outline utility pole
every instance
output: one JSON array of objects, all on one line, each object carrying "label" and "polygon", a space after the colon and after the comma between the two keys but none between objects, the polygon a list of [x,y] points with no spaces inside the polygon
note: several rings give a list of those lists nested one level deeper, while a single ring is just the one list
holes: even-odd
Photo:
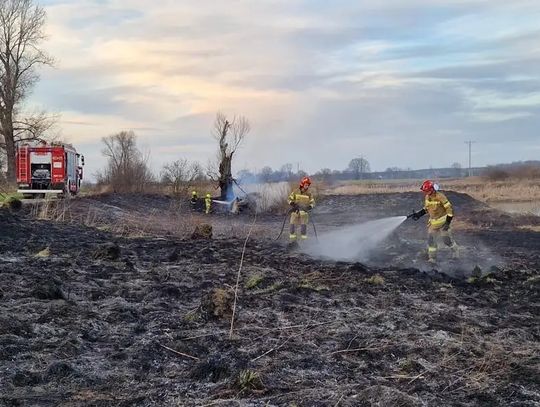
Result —
[{"label": "utility pole", "polygon": [[473,143],[475,143],[475,141],[469,140],[470,141],[465,141],[465,144],[468,144],[469,162],[469,167],[468,176],[471,177],[472,175],[471,157],[471,148]]}]

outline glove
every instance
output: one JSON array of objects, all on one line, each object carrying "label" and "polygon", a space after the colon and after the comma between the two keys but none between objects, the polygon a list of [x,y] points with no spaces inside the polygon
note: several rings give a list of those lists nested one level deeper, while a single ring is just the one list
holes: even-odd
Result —
[{"label": "glove", "polygon": [[313,210],[313,206],[311,205],[309,205],[306,210],[307,212],[311,212],[309,211]]},{"label": "glove", "polygon": [[292,202],[290,203],[292,211],[295,212],[299,212],[300,209],[298,204],[296,202]]},{"label": "glove", "polygon": [[420,219],[420,218],[426,214],[426,210],[424,209],[421,210],[417,212],[414,212],[412,215],[412,219],[416,221]]},{"label": "glove", "polygon": [[451,221],[452,221],[453,217],[454,216],[447,216],[446,219],[446,221],[442,228],[442,230],[447,231],[449,230]]}]

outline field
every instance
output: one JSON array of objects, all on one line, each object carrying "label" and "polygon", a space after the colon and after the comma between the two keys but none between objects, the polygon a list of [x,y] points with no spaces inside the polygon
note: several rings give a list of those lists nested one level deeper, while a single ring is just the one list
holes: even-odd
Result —
[{"label": "field", "polygon": [[[540,217],[499,212],[463,193],[450,193],[457,212],[454,234],[462,249],[460,260],[450,260],[444,252],[436,269],[425,262],[425,222],[406,221],[371,252],[349,262],[311,256],[286,248],[286,238],[275,242],[284,214],[204,215],[191,213],[183,202],[159,195],[104,195],[26,205],[19,214],[0,209],[0,406],[534,406],[540,404],[540,242]],[[404,215],[421,206],[419,192],[389,192],[365,195],[336,194],[321,196],[313,216],[319,236],[340,227],[383,217]],[[190,239],[193,229],[206,223],[213,225],[213,239]],[[238,277],[238,297],[235,305],[235,289]]]},{"label": "field", "polygon": [[[540,180],[536,179],[512,179],[501,181],[490,181],[480,177],[470,177],[472,178],[449,179],[440,180],[439,184],[443,190],[448,190],[465,193],[480,201],[489,203],[500,202],[538,202],[540,199]],[[324,187],[323,192],[329,194],[342,194],[349,195],[373,193],[414,192],[418,192],[421,180],[372,181],[367,180],[362,180],[358,181],[347,181]]]}]

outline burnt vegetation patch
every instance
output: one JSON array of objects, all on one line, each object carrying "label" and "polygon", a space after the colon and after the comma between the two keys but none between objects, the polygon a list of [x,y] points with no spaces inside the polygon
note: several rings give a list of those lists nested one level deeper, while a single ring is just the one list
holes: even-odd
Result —
[{"label": "burnt vegetation patch", "polygon": [[[339,262],[311,258],[268,239],[249,240],[239,281],[236,304],[234,291],[244,239],[185,239],[169,236],[125,236],[80,225],[38,221],[8,212],[0,214],[0,227],[7,231],[0,241],[0,405],[32,405],[55,406],[91,405],[118,406],[234,404],[319,406],[356,405],[448,406],[453,405],[534,405],[540,403],[538,310],[540,257],[531,248],[539,234],[518,229],[520,219],[513,219],[514,229],[499,230],[484,229],[456,232],[457,239],[483,244],[505,261],[495,267],[486,260],[479,265],[480,274],[472,274],[478,262],[460,263],[461,273],[423,268],[412,252],[424,250],[424,231],[417,223],[394,233],[371,261]],[[329,197],[335,210],[330,221],[346,224],[348,212],[373,207],[372,198]],[[400,209],[398,196],[388,197],[389,208],[397,213],[410,209],[414,197],[406,195]],[[280,228],[281,218],[268,216],[264,221],[270,232]],[[33,255],[45,247],[51,247],[49,256],[37,258]],[[223,229],[229,220],[215,217],[212,222]],[[233,310],[236,314],[232,337],[229,330]],[[396,253],[385,257],[383,248]],[[465,196],[462,201],[476,210]],[[473,216],[464,209],[463,217]],[[491,217],[497,222],[497,211]]]}]

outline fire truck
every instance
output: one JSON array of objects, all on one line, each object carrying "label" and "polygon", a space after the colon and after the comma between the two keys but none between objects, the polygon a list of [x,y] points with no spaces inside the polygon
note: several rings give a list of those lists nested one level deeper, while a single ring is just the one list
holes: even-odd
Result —
[{"label": "fire truck", "polygon": [[25,198],[44,197],[49,194],[55,195],[59,197],[74,196],[79,192],[83,176],[84,156],[79,155],[71,144],[47,144],[42,142],[34,145],[25,144],[18,147],[16,155],[16,167],[18,190]]}]

